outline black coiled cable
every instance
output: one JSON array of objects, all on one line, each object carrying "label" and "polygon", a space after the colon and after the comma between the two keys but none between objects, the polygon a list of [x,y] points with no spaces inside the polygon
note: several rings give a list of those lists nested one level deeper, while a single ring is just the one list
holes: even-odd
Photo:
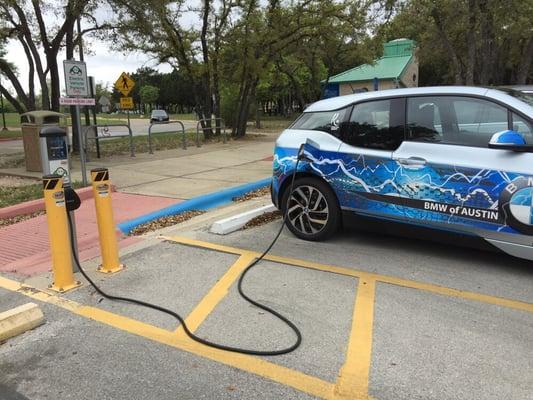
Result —
[{"label": "black coiled cable", "polygon": [[[162,312],[174,317],[179,321],[184,331],[192,340],[213,348],[243,354],[263,356],[275,356],[290,353],[299,347],[302,341],[302,336],[300,331],[296,325],[286,317],[273,309],[252,299],[243,292],[242,285],[246,274],[264,258],[269,252],[277,241],[283,230],[287,219],[288,210],[285,210],[282,224],[276,235],[270,244],[263,253],[249,264],[240,275],[237,286],[238,292],[245,300],[259,308],[273,315],[285,323],[292,329],[296,336],[296,340],[294,344],[284,349],[270,351],[252,350],[229,346],[212,342],[195,335],[187,326],[182,316],[173,311],[158,305],[135,299],[112,295],[105,292],[88,276],[82,267],[74,249],[74,243],[76,239],[73,234],[73,227],[70,214],[67,210],[67,217],[70,229],[71,246],[74,259],[81,273],[94,289],[101,295],[107,299],[126,302],[142,306]],[[290,183],[289,193],[292,193],[296,174],[303,146],[300,148]]]}]

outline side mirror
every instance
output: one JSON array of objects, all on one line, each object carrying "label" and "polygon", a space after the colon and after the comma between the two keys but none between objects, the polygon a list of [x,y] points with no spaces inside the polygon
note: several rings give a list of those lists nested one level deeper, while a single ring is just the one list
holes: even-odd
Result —
[{"label": "side mirror", "polygon": [[319,159],[320,155],[320,145],[312,140],[307,138],[306,142],[301,145],[298,154],[298,159],[307,161],[311,162],[316,159]]},{"label": "side mirror", "polygon": [[517,152],[533,152],[533,145],[527,144],[525,140],[521,134],[515,131],[510,130],[506,130],[494,134],[491,138],[488,144],[488,148],[498,149],[509,150]]}]

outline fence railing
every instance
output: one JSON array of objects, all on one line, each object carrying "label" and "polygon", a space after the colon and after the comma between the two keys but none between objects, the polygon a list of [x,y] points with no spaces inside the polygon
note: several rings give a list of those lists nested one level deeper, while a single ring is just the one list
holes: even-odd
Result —
[{"label": "fence railing", "polygon": [[153,125],[154,126],[174,124],[178,124],[181,125],[182,141],[182,147],[185,151],[187,148],[187,142],[186,138],[185,127],[182,121],[163,121],[165,122],[151,123],[150,124],[148,131],[149,154],[153,154],[152,145],[152,135],[156,134],[174,132],[172,131],[152,132]]},{"label": "fence railing", "polygon": [[[207,130],[216,130],[217,128],[223,130],[223,144],[227,143],[226,124],[222,118],[212,118],[208,119],[201,119],[197,122],[196,145],[197,147],[201,147],[199,137],[200,129],[203,133]],[[202,123],[206,123],[209,122],[211,126],[202,126]],[[218,121],[218,127],[216,125]]]},{"label": "fence railing", "polygon": [[[89,161],[88,157],[87,146],[89,140],[96,140],[111,139],[125,137],[129,137],[130,151],[130,156],[135,158],[135,152],[134,148],[133,135],[131,128],[126,124],[117,124],[109,125],[91,125],[83,126],[82,134],[84,139],[84,152],[86,156],[86,160]],[[111,134],[109,131],[110,128],[114,128],[116,127],[126,128],[129,132],[126,134]],[[93,137],[88,137],[88,132],[93,129],[96,135]],[[99,128],[101,129],[102,135],[99,135]]]}]

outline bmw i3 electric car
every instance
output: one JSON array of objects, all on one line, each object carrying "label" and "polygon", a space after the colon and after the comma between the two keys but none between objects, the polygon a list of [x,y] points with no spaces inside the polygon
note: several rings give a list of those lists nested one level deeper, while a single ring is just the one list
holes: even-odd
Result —
[{"label": "bmw i3 electric car", "polygon": [[[276,142],[271,190],[273,203],[287,215],[287,225],[296,236],[308,240],[325,240],[351,218],[379,221],[386,226],[420,228],[435,237],[441,232],[476,238],[514,256],[533,260],[533,107],[511,93],[493,89],[469,87],[427,87],[389,90],[348,95],[319,101],[309,106],[299,118],[279,136]],[[288,190],[298,156],[299,160],[292,193]]]}]

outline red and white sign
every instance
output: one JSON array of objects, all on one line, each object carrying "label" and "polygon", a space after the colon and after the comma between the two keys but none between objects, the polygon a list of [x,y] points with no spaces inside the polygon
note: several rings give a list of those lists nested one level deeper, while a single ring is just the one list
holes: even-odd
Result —
[{"label": "red and white sign", "polygon": [[95,104],[95,99],[93,98],[76,98],[64,97],[60,97],[59,101],[60,105],[75,105],[90,106],[94,106]]}]

